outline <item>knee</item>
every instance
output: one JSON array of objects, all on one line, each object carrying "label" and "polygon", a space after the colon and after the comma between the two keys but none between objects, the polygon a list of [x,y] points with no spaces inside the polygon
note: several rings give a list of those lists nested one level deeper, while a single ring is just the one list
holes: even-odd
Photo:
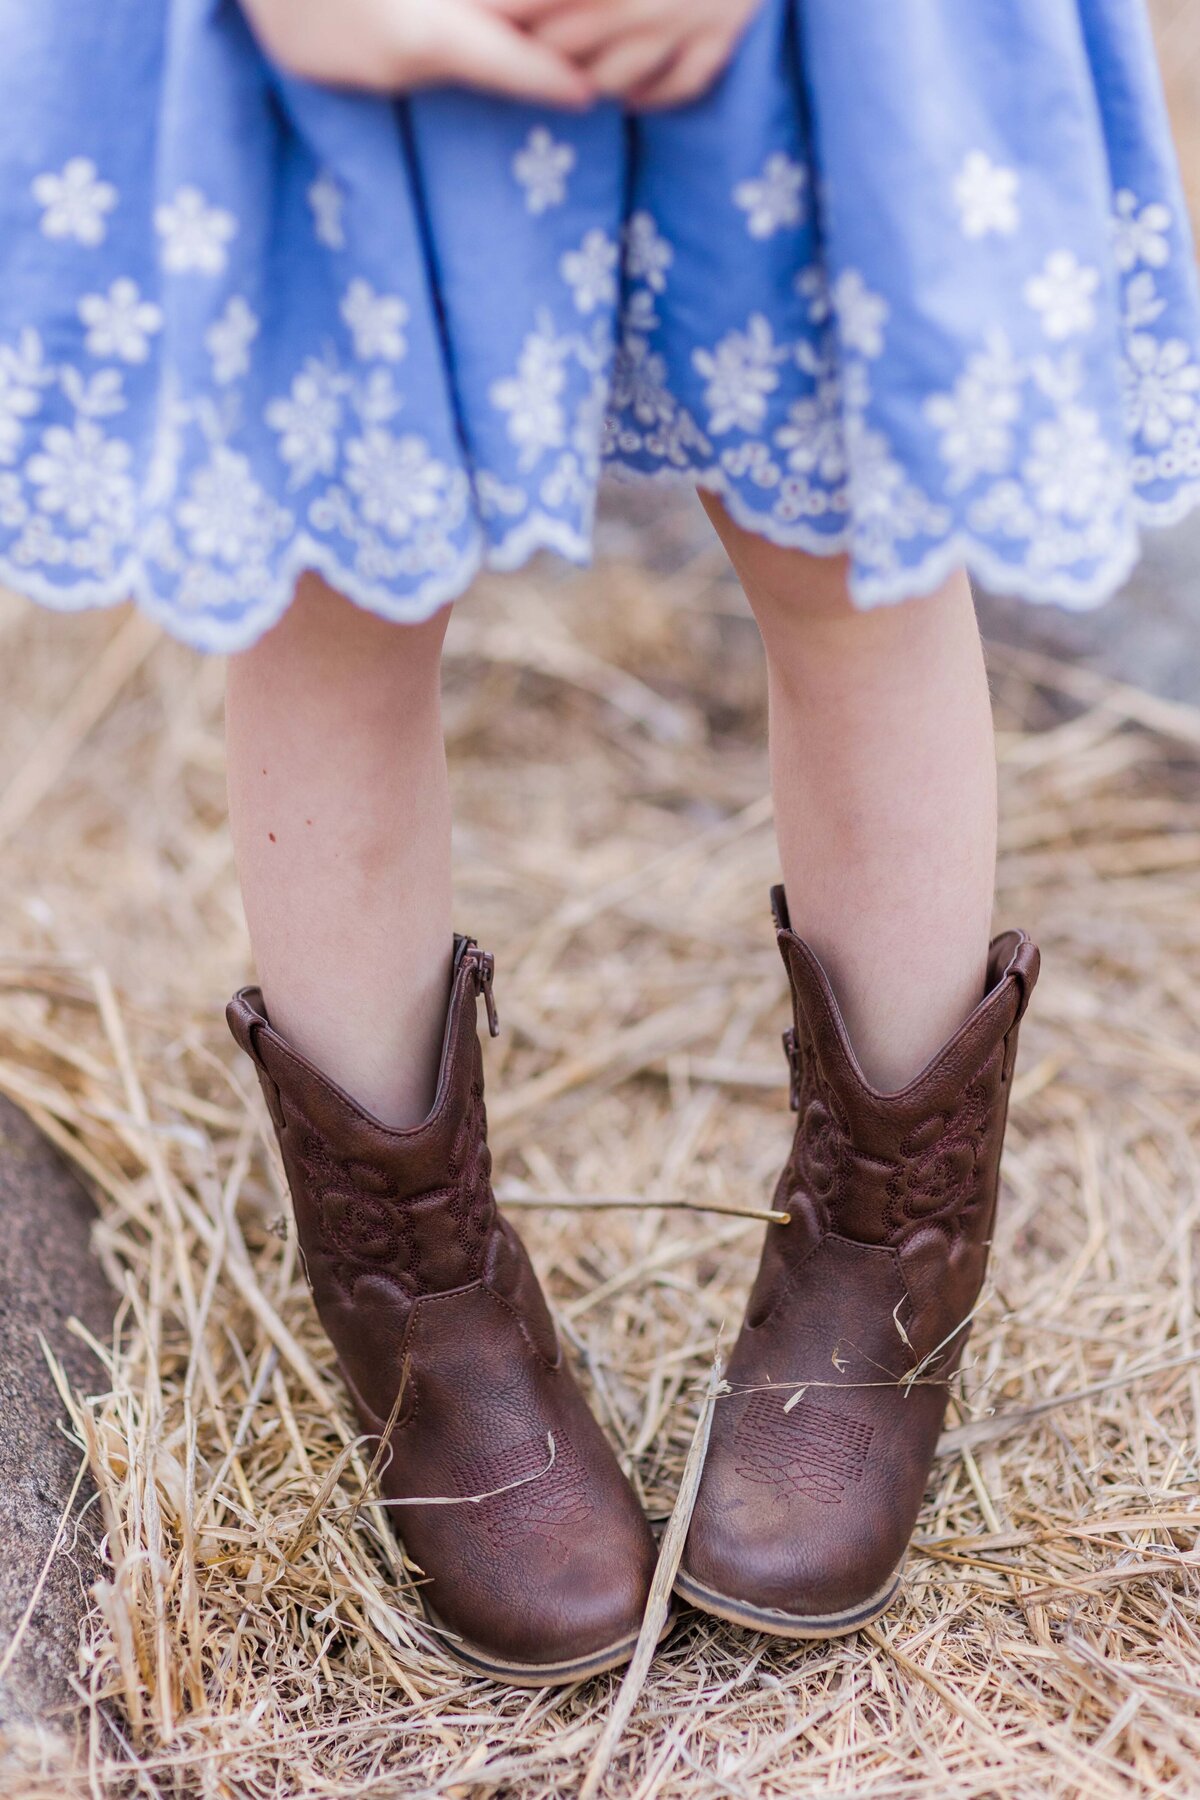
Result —
[{"label": "knee", "polygon": [[856,606],[849,590],[849,560],[843,555],[817,556],[776,546],[736,525],[714,495],[702,498],[737,573],[761,633],[773,680],[786,684],[824,682],[831,670],[891,666],[901,654],[919,654],[950,630],[965,627],[973,636],[977,633],[970,585],[964,570],[957,571],[935,592],[893,604],[863,608]]},{"label": "knee", "polygon": [[435,692],[440,682],[441,655],[450,612],[447,606],[426,621],[410,624],[391,622],[351,602],[311,570],[300,576],[291,605],[274,629],[238,660],[260,679],[339,686],[366,701],[373,692],[384,698]]},{"label": "knee", "polygon": [[848,560],[841,556],[825,558],[763,545],[738,572],[769,657],[779,660],[807,645],[815,652],[823,642],[834,643],[861,636],[861,628],[866,615],[853,604],[848,587]]},{"label": "knee", "polygon": [[701,494],[702,501],[739,578],[769,654],[823,627],[846,625],[861,617],[852,603],[848,584],[849,562],[844,555],[819,556],[778,546],[736,524],[715,495]]},{"label": "knee", "polygon": [[290,624],[300,635],[338,650],[344,649],[396,661],[439,660],[452,608],[445,606],[430,618],[413,624],[390,621],[346,598],[314,571],[307,571],[298,580],[291,608],[282,623],[285,630]]}]

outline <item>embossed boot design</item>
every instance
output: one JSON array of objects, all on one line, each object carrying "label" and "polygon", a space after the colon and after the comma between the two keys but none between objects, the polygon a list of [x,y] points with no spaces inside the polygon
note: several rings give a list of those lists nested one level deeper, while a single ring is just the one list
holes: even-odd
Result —
[{"label": "embossed boot design", "polygon": [[[396,1412],[379,1475],[385,1499],[405,1501],[390,1515],[410,1557],[423,1570],[422,1600],[453,1653],[476,1669],[513,1684],[535,1686],[574,1681],[624,1662],[636,1641],[656,1559],[652,1537],[635,1497],[564,1359],[548,1309],[523,1246],[496,1208],[491,1186],[476,1010],[482,994],[495,1032],[491,957],[458,938],[436,1099],[427,1121],[414,1129],[386,1129],[288,1045],[270,1026],[259,989],[242,990],[227,1009],[233,1035],[255,1062],[279,1140],[294,1204],[300,1245],[317,1307],[365,1432],[379,1440]],[[463,1504],[407,1504],[454,1496]]]},{"label": "embossed boot design", "polygon": [[850,1632],[879,1615],[894,1597],[942,1427],[949,1379],[958,1367],[985,1273],[1019,1025],[1039,971],[1038,951],[1024,933],[1008,932],[992,944],[985,995],[967,1021],[909,1087],[888,1096],[871,1089],[859,1069],[828,981],[813,954],[790,928],[784,891],[771,894],[778,939],[793,992],[794,1027],[785,1035],[799,1124],[774,1202],[791,1223],[769,1227],[755,1286],[726,1374],[730,1392],[718,1398],[702,1482],[676,1586],[687,1601],[730,1622],[785,1637],[821,1638]]}]

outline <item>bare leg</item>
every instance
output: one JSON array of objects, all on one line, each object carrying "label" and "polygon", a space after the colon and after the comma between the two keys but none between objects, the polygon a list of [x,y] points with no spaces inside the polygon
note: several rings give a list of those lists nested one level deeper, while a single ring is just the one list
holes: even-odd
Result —
[{"label": "bare leg", "polygon": [[866,612],[854,611],[848,598],[845,562],[778,549],[734,526],[713,496],[701,496],[742,581],[765,642],[768,666],[772,778],[779,844],[793,924],[819,956],[836,992],[865,1075],[879,1088],[893,1091],[915,1076],[982,996],[995,873],[996,773],[989,693],[969,585],[961,573],[931,597]]},{"label": "bare leg", "polygon": [[448,991],[451,938],[450,810],[440,711],[440,656],[449,611],[420,626],[391,625],[353,606],[309,574],[282,623],[254,648],[230,660],[227,687],[229,798],[235,851],[253,948],[270,1018],[286,1037],[374,1115],[392,1126],[418,1123],[431,1105]]}]

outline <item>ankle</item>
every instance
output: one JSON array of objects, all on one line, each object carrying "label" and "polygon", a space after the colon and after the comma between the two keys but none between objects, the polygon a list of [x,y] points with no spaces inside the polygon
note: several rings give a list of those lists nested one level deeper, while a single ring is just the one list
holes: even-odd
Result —
[{"label": "ankle", "polygon": [[262,979],[268,1017],[284,1039],[382,1126],[403,1130],[422,1124],[433,1107],[442,1047],[451,969],[451,938],[449,929],[423,951],[411,944],[405,965],[386,986],[366,980],[367,970],[356,965],[337,968],[321,966],[306,972],[294,967],[275,977],[267,970]]}]

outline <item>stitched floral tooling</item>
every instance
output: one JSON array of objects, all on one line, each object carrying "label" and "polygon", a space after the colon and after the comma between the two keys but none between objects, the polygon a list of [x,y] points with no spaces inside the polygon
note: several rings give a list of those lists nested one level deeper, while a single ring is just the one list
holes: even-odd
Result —
[{"label": "stitched floral tooling", "polygon": [[986,1150],[989,1119],[999,1094],[999,1058],[994,1057],[992,1070],[983,1072],[966,1087],[955,1110],[931,1119],[923,1131],[914,1132],[901,1146],[903,1159],[888,1185],[889,1215],[895,1231],[902,1232],[909,1222],[942,1222],[952,1229],[962,1222],[962,1214],[979,1203],[978,1169]]},{"label": "stitched floral tooling", "polygon": [[478,1279],[495,1213],[490,1184],[490,1157],[485,1143],[481,1096],[473,1086],[470,1107],[464,1112],[447,1171],[448,1185],[401,1197],[394,1178],[385,1169],[361,1160],[349,1161],[335,1156],[315,1129],[296,1129],[288,1144],[295,1168],[304,1177],[305,1209],[313,1214],[307,1254],[310,1267],[319,1258],[327,1276],[346,1296],[352,1296],[357,1278],[365,1272],[377,1280],[382,1273],[413,1298]]},{"label": "stitched floral tooling", "polygon": [[458,92],[394,102],[331,92],[278,75],[259,54],[235,6],[196,0],[149,8],[121,0],[100,18],[80,0],[47,0],[10,21],[0,88],[0,579],[58,608],[137,598],[178,636],[214,651],[247,645],[279,615],[306,565],[382,615],[415,620],[461,591],[481,564],[511,568],[541,546],[586,558],[600,474],[686,477],[720,493],[738,521],[783,545],[850,553],[856,599],[872,605],[928,588],[964,559],[994,586],[1079,606],[1107,596],[1132,566],[1139,523],[1174,519],[1200,497],[1200,299],[1142,0],[1015,0],[1005,9],[767,0],[726,76],[704,101],[675,113],[630,119],[611,106],[570,117]]},{"label": "stitched floral tooling", "polygon": [[858,1201],[873,1195],[885,1241],[897,1243],[916,1226],[934,1223],[955,1231],[978,1200],[978,1170],[986,1145],[988,1122],[1000,1085],[1001,1054],[997,1052],[966,1086],[952,1110],[933,1114],[899,1141],[895,1157],[866,1156],[856,1147],[849,1123],[811,1050],[794,1044],[789,1050],[797,1107],[797,1128],[789,1158],[780,1178],[775,1201],[781,1210],[795,1209],[803,1198],[816,1203],[823,1226],[839,1228],[840,1202],[849,1191]]}]

